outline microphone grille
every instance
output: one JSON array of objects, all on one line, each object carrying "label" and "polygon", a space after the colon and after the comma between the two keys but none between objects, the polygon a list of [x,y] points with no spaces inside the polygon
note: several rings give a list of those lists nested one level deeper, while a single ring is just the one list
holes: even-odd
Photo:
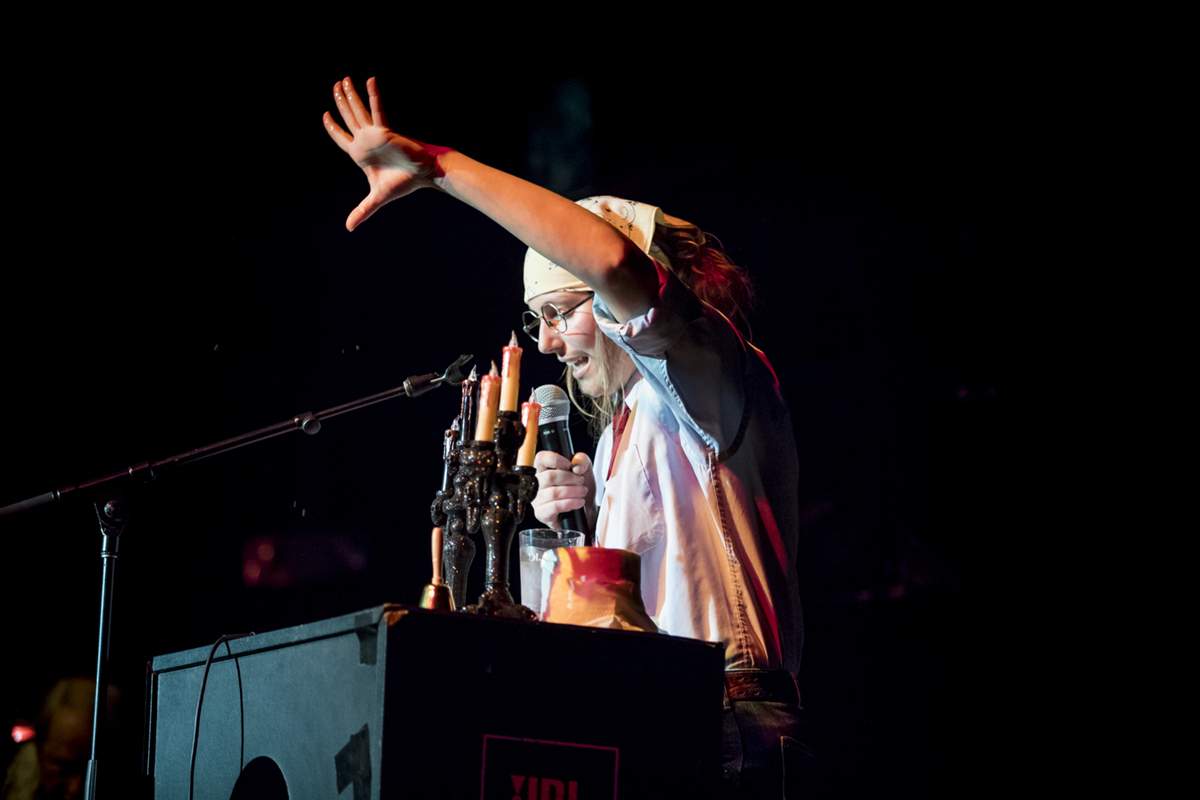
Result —
[{"label": "microphone grille", "polygon": [[539,419],[539,425],[567,420],[570,408],[570,403],[568,395],[561,387],[554,385],[544,385],[534,389],[534,400],[542,406]]}]

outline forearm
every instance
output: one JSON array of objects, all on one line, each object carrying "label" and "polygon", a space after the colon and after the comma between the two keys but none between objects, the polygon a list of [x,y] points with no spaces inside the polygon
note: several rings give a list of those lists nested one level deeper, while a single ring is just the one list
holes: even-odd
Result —
[{"label": "forearm", "polygon": [[388,126],[374,78],[367,80],[369,109],[348,77],[334,86],[334,98],[346,128],[339,126],[327,112],[322,120],[332,140],[364,170],[371,188],[369,194],[347,218],[347,228],[351,231],[387,204],[423,187],[435,187],[483,212],[529,246],[580,279],[601,297],[620,321],[647,312],[657,293],[657,271],[649,257],[604,221],[562,197],[516,177],[494,169],[447,148],[432,146],[401,136]]},{"label": "forearm", "polygon": [[580,279],[598,294],[621,321],[647,312],[658,293],[657,273],[650,259],[627,238],[600,218],[572,202],[546,189],[483,164],[455,151],[446,150],[437,153],[436,187],[487,215],[527,245]]}]

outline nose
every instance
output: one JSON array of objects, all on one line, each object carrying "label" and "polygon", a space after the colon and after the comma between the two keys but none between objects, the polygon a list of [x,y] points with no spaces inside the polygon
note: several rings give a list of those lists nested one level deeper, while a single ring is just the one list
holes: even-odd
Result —
[{"label": "nose", "polygon": [[557,354],[565,350],[560,334],[544,322],[540,322],[538,330],[538,351],[544,354]]}]

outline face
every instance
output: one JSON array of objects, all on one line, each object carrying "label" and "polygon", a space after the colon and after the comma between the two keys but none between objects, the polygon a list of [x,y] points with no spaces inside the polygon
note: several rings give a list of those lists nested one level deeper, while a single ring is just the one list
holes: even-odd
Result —
[{"label": "face", "polygon": [[[592,311],[592,302],[588,300],[566,316],[567,330],[562,334],[543,323],[539,326],[538,347],[540,352],[554,355],[570,369],[581,391],[589,397],[596,397],[603,394],[599,373],[597,336],[602,335],[598,333]],[[588,296],[584,293],[572,292],[550,292],[532,298],[529,302],[529,308],[541,315],[544,304],[551,303],[564,310],[575,305]]]},{"label": "face", "polygon": [[53,715],[45,740],[39,745],[39,756],[42,790],[45,797],[70,799],[82,796],[91,738],[90,714],[84,714],[74,709],[66,708]]}]

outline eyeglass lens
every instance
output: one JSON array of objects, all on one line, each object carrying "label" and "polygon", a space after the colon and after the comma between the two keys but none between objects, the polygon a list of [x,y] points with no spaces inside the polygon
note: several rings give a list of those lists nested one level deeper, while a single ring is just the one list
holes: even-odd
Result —
[{"label": "eyeglass lens", "polygon": [[559,333],[564,333],[566,329],[566,317],[593,297],[590,295],[563,312],[554,304],[547,303],[542,306],[539,314],[528,310],[522,313],[525,321],[524,329],[526,333],[536,340],[538,339],[538,331],[540,323],[544,321],[551,329]]}]

